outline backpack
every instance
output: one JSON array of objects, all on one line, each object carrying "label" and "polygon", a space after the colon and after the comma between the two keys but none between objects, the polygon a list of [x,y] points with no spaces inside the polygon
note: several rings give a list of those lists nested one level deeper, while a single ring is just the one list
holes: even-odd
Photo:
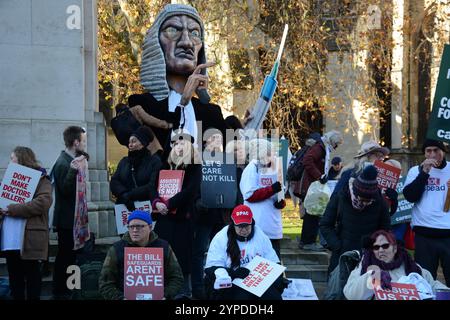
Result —
[{"label": "backpack", "polygon": [[120,108],[116,108],[117,115],[111,120],[111,127],[119,143],[124,146],[128,146],[130,136],[134,131],[138,129],[141,125],[137,119],[133,115],[128,107],[123,104]]},{"label": "backpack", "polygon": [[327,288],[324,295],[324,300],[346,300],[343,291],[351,272],[356,268],[361,259],[361,253],[357,250],[352,250],[344,253],[340,256],[338,265],[336,267],[330,274],[327,285]]},{"label": "backpack", "polygon": [[290,161],[288,165],[287,174],[287,181],[297,181],[301,180],[304,170],[303,159],[308,150],[319,141],[321,137],[319,133],[311,133],[309,137],[305,142],[305,146],[298,150],[293,156]]},{"label": "backpack", "polygon": [[107,253],[94,251],[95,241],[95,237],[93,233],[91,233],[91,238],[81,250],[81,253],[77,255],[77,260],[76,264],[80,267],[81,277],[81,290],[73,290],[72,297],[73,300],[104,300],[99,291],[99,280],[104,261]]}]

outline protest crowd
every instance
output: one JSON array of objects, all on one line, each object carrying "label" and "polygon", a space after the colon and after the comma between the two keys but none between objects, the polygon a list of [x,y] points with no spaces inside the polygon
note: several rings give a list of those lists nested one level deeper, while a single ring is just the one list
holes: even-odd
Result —
[{"label": "protest crowd", "polygon": [[[209,102],[207,68],[214,65],[206,60],[203,22],[196,10],[188,5],[172,4],[163,8],[146,34],[143,46],[141,78],[145,93],[130,95],[127,105],[118,104],[113,129],[117,139],[129,153],[121,160],[110,180],[110,190],[115,206],[118,239],[105,254],[97,256],[89,250],[96,240],[89,231],[87,210],[86,185],[89,159],[86,129],[70,125],[61,133],[65,146],[49,172],[38,164],[39,151],[19,146],[11,151],[11,163],[37,171],[34,188],[25,202],[12,201],[0,210],[2,250],[0,256],[6,258],[9,280],[10,298],[16,300],[40,300],[43,266],[49,255],[49,224],[57,235],[58,247],[53,273],[53,298],[62,300],[82,298],[85,281],[93,288],[95,299],[116,300],[132,299],[203,300],[282,300],[284,291],[290,289],[291,281],[285,276],[281,251],[283,232],[282,212],[287,203],[286,195],[290,193],[291,201],[297,201],[302,227],[298,250],[329,253],[328,282],[324,299],[366,300],[379,298],[401,288],[413,285],[420,299],[435,299],[438,292],[450,289],[450,214],[444,208],[450,187],[450,164],[446,161],[447,146],[441,141],[426,139],[422,149],[424,161],[403,173],[401,163],[389,157],[391,150],[372,140],[363,142],[350,164],[335,154],[346,147],[342,133],[334,130],[323,133],[311,132],[304,146],[283,163],[277,152],[279,137],[264,135],[262,130],[247,136],[244,128],[255,119],[250,108],[243,120],[233,116],[224,119],[220,106]],[[393,225],[392,218],[397,213],[399,193],[412,205],[411,217]],[[81,267],[81,290],[68,289],[68,268],[74,265]],[[382,174],[395,179],[394,186],[403,178],[403,190],[380,184]],[[17,228],[15,218],[22,218],[24,232],[20,240],[5,231]],[[436,280],[439,266],[443,271],[445,284]],[[266,284],[262,292],[248,290],[260,284]],[[96,270],[87,269],[92,259],[98,262]],[[49,210],[53,210],[53,220],[49,222]]]}]

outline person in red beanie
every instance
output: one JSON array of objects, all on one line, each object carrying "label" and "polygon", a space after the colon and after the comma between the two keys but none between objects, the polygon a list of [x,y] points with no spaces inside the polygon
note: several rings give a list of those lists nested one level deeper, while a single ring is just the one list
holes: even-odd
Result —
[{"label": "person in red beanie", "polygon": [[279,264],[280,262],[277,255],[271,244],[270,240],[258,226],[256,226],[251,209],[245,205],[238,205],[232,212],[230,224],[217,233],[211,242],[207,256],[205,268],[207,292],[212,300],[254,300],[258,299],[267,300],[281,300],[281,295],[284,289],[282,275],[277,279],[260,298],[239,287],[232,284],[232,280],[236,278],[243,279],[248,276],[250,270],[246,268],[247,264],[251,262],[254,257],[259,256]]}]

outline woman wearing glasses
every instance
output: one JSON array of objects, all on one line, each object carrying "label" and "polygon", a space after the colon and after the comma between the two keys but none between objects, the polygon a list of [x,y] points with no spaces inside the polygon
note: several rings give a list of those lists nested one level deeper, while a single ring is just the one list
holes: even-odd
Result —
[{"label": "woman wearing glasses", "polygon": [[373,298],[374,294],[374,287],[380,285],[382,289],[391,288],[391,282],[406,282],[401,277],[410,276],[407,282],[415,284],[422,299],[431,298],[436,289],[447,289],[444,285],[438,281],[434,280],[430,272],[416,264],[401,243],[397,243],[394,233],[378,230],[372,234],[364,246],[362,259],[358,266],[351,272],[343,291],[346,298],[350,300],[365,300]]},{"label": "woman wearing glasses", "polygon": [[331,273],[338,264],[339,258],[342,253],[352,250],[359,250],[362,237],[370,234],[379,229],[390,229],[390,216],[386,201],[382,197],[377,184],[377,171],[375,167],[371,165],[364,169],[360,175],[350,180],[338,194],[331,197],[324,214],[320,222],[320,230],[328,245],[332,252],[329,268],[327,272]]}]

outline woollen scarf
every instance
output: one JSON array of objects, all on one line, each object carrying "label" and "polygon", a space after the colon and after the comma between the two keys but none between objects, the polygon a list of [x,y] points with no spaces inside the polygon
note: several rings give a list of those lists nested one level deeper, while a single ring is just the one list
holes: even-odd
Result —
[{"label": "woollen scarf", "polygon": [[86,195],[87,193],[87,183],[88,163],[86,159],[82,159],[84,160],[79,161],[79,167],[77,171],[76,182],[76,200],[75,204],[74,225],[73,231],[74,245],[74,250],[77,250],[83,248],[85,244],[90,238],[90,233],[88,221],[88,211]]}]

